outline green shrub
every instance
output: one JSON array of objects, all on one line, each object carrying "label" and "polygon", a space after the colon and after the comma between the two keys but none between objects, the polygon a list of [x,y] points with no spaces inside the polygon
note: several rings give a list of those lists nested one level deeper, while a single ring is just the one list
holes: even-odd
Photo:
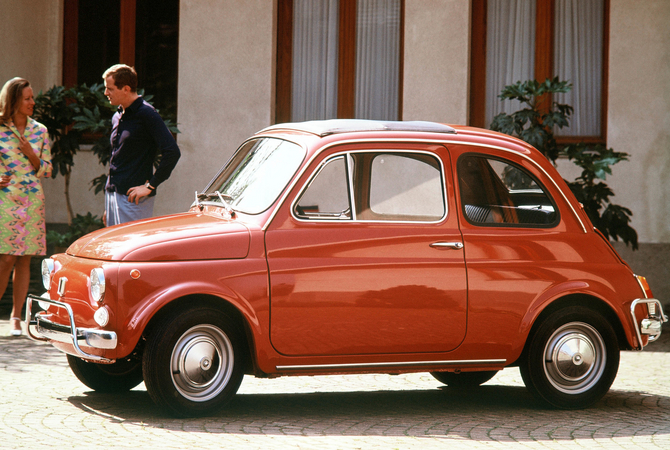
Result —
[{"label": "green shrub", "polygon": [[552,101],[552,94],[568,92],[572,86],[567,82],[556,78],[546,80],[542,83],[532,80],[517,83],[504,87],[499,96],[501,100],[518,100],[524,108],[511,114],[501,113],[493,119],[490,129],[518,137],[536,148],[555,164],[559,156],[565,156],[582,169],[581,175],[573,182],[566,181],[594,225],[605,237],[616,241],[620,239],[635,250],[639,247],[637,233],[630,225],[632,213],[628,208],[611,203],[610,199],[615,194],[604,181],[607,175],[612,173],[611,166],[623,161],[628,161],[629,154],[622,152],[616,152],[601,145],[591,145],[582,143],[559,146],[554,136],[554,127],[562,128],[569,126],[569,118],[573,111],[572,106]]},{"label": "green shrub", "polygon": [[90,213],[90,212],[85,215],[78,214],[74,217],[70,226],[67,232],[61,233],[54,230],[49,230],[46,235],[47,243],[55,247],[68,248],[73,242],[87,234],[103,227],[102,220]]}]

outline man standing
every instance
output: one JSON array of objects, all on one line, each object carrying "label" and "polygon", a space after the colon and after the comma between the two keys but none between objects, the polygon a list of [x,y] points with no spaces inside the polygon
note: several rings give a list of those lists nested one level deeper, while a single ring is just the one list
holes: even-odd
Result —
[{"label": "man standing", "polygon": [[[167,180],[180,158],[180,151],[171,133],[154,107],[137,94],[137,74],[133,68],[122,63],[108,68],[102,76],[105,84],[105,94],[112,105],[119,107],[112,120],[110,170],[105,189],[105,225],[110,226],[152,216],[157,185]],[[161,155],[160,163],[154,174],[153,165],[157,153]]]}]

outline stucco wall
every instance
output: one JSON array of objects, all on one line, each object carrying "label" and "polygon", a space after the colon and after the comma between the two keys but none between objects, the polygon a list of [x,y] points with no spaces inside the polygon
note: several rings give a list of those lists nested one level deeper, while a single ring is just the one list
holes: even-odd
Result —
[{"label": "stucco wall", "polygon": [[[106,173],[106,168],[100,165],[97,158],[92,152],[82,148],[77,155],[75,155],[69,190],[73,213],[85,215],[89,212],[101,219],[104,209],[104,193],[95,194],[91,187],[91,181],[98,176]],[[47,223],[68,223],[68,217],[65,193],[65,182],[62,175],[58,175],[55,179],[50,178],[42,179],[45,196],[46,213]]]},{"label": "stucco wall", "polygon": [[271,124],[273,99],[274,71],[274,0],[250,0],[243,2],[232,0],[217,1],[214,8],[210,2],[194,0],[180,0],[180,20],[178,125],[182,133],[177,137],[183,156],[156,202],[156,214],[185,210],[192,203],[195,189],[201,190],[228,159],[245,138]]},{"label": "stucco wall", "polygon": [[0,0],[0,9],[3,13],[3,19],[0,28],[0,83],[3,84],[11,78],[18,76],[30,80],[36,95],[40,90],[44,90],[60,82],[62,70],[62,32],[63,0]]},{"label": "stucco wall", "polygon": [[608,117],[608,146],[618,151],[624,151],[631,154],[631,162],[619,164],[609,182],[616,194],[615,202],[629,207],[633,212],[633,225],[638,232],[640,241],[650,243],[670,243],[670,34],[668,26],[670,22],[670,1],[664,0],[611,0]]},{"label": "stucco wall", "polygon": [[465,124],[467,120],[468,107],[469,59],[470,35],[470,10],[471,2],[467,0],[406,0],[405,7],[403,98],[403,120],[428,120],[446,123]]}]

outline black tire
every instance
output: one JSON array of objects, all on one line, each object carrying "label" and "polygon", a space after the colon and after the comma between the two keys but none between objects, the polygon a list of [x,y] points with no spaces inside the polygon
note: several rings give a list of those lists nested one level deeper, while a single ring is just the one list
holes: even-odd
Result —
[{"label": "black tire", "polygon": [[552,313],[542,322],[530,338],[530,342],[525,359],[521,361],[520,370],[525,385],[535,397],[554,407],[565,409],[578,409],[587,407],[598,401],[607,393],[615,378],[618,370],[620,353],[617,339],[613,329],[603,316],[589,309],[582,307],[571,307]]},{"label": "black tire", "polygon": [[450,387],[467,388],[477,387],[492,379],[499,371],[480,371],[476,372],[429,372],[434,378]]},{"label": "black tire", "polygon": [[210,415],[223,407],[236,394],[243,377],[243,354],[241,350],[242,334],[238,327],[218,310],[206,307],[198,307],[171,316],[156,326],[147,338],[142,365],[147,390],[154,402],[172,415],[180,417],[192,417]]},{"label": "black tire", "polygon": [[73,373],[83,384],[97,392],[108,393],[120,393],[128,391],[140,384],[143,380],[142,365],[140,360],[126,359],[118,361],[112,364],[103,364],[88,362],[71,355],[67,355],[67,361]]}]

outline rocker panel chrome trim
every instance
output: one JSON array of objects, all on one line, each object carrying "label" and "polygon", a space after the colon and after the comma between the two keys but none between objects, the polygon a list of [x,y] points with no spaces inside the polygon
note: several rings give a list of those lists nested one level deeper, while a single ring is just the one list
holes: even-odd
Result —
[{"label": "rocker panel chrome trim", "polygon": [[390,368],[397,367],[411,367],[434,366],[452,366],[456,365],[460,366],[487,365],[504,365],[507,359],[487,359],[485,360],[453,360],[431,361],[386,362],[372,363],[357,363],[335,364],[299,365],[286,365],[276,366],[276,369],[282,371],[304,370],[335,369],[354,369],[377,368],[386,367]]}]

